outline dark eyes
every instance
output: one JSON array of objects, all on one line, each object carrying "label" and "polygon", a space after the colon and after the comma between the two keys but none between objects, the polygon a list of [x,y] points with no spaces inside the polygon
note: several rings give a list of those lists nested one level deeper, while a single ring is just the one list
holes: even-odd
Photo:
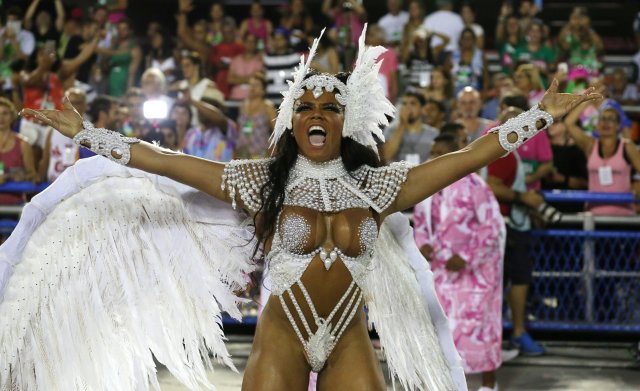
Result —
[{"label": "dark eyes", "polygon": [[[333,104],[327,104],[322,106],[323,111],[324,110],[329,111],[337,113],[341,113],[342,111],[341,107],[337,105]],[[300,103],[295,110],[296,113],[313,110],[312,109],[312,105],[307,103]]]},{"label": "dark eyes", "polygon": [[300,103],[295,110],[296,113],[307,111],[311,110],[311,106],[310,104]]}]

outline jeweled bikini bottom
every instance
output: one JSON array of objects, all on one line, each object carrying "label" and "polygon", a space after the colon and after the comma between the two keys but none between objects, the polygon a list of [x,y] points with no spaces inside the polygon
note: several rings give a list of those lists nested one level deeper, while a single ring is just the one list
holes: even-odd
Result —
[{"label": "jeweled bikini bottom", "polygon": [[[329,315],[326,319],[319,317],[307,291],[301,280],[297,282],[310,309],[315,323],[317,327],[315,333],[312,333],[308,323],[290,287],[286,290],[306,332],[309,339],[305,340],[300,330],[295,321],[291,312],[284,299],[284,292],[279,298],[283,308],[291,324],[299,338],[303,346],[307,360],[314,372],[319,372],[324,366],[328,357],[336,345],[339,339],[355,315],[362,299],[362,292],[353,281]],[[336,315],[339,309],[347,298],[349,298],[348,302],[335,326],[331,329],[331,321]]]}]

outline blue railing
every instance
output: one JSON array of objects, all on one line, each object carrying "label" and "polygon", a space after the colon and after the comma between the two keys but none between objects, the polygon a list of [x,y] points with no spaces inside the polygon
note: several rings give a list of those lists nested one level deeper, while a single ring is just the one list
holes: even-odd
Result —
[{"label": "blue railing", "polygon": [[[575,215],[565,215],[560,223],[581,223],[583,229],[561,229],[557,228],[531,231],[530,255],[534,263],[533,278],[529,300],[530,321],[528,327],[534,330],[617,332],[640,333],[640,229],[640,217],[595,216],[588,212]],[[552,202],[629,203],[638,202],[632,193],[595,193],[583,191],[544,191],[545,201]],[[600,229],[615,225],[616,230],[596,229],[596,223]],[[510,327],[507,316],[505,316],[505,326]],[[622,225],[630,230],[619,230]]]},{"label": "blue railing", "polygon": [[614,193],[596,192],[567,190],[553,190],[543,192],[543,196],[547,202],[551,202],[574,203],[578,202],[601,203],[613,204],[622,203],[629,203],[640,202],[640,199],[636,198],[633,193]]},{"label": "blue railing", "polygon": [[4,184],[0,185],[0,193],[22,193],[33,194],[38,193],[42,191],[48,187],[50,183],[33,184],[32,182],[22,181],[20,182],[8,182]]}]

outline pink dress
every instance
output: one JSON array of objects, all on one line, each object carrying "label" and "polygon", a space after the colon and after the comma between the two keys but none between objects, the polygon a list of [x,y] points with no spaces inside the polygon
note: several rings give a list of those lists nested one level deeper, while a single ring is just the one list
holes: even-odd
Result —
[{"label": "pink dress", "polygon": [[[434,251],[431,261],[437,295],[449,320],[455,344],[462,358],[466,374],[496,370],[501,364],[502,325],[501,320],[504,246],[506,231],[497,200],[482,178],[474,173],[463,178],[416,206],[414,210],[414,235],[419,248],[429,243]],[[466,266],[458,272],[450,272],[445,269],[446,261],[456,254],[466,260]]]},{"label": "pink dress", "polygon": [[[238,55],[232,59],[229,69],[233,70],[235,74],[241,77],[246,76],[250,76],[258,72],[263,70],[262,56],[254,56],[253,58],[247,59],[242,55]],[[247,83],[232,86],[229,99],[234,100],[242,100],[248,98],[249,89],[249,85]]]},{"label": "pink dress", "polygon": [[[596,140],[588,160],[587,166],[588,170],[588,183],[589,191],[598,192],[631,192],[631,165],[625,161],[624,154],[625,140],[620,140],[616,151],[614,155],[606,159],[601,157],[599,153],[599,140]],[[599,204],[597,205],[591,205],[587,208],[595,215],[608,215],[627,216],[636,215],[632,204],[621,204],[615,205]]]},{"label": "pink dress", "polygon": [[377,59],[380,64],[379,74],[379,78],[383,86],[384,91],[387,98],[394,99],[397,97],[390,97],[390,90],[391,80],[393,73],[397,72],[398,68],[398,64],[396,51],[393,48],[389,47],[388,50],[381,54]]},{"label": "pink dress", "polygon": [[[553,160],[553,154],[550,142],[547,133],[543,131],[535,135],[518,149],[518,153],[520,156],[526,175],[534,173],[538,168],[542,164]],[[527,190],[541,190],[541,181],[537,181],[527,185]]]}]

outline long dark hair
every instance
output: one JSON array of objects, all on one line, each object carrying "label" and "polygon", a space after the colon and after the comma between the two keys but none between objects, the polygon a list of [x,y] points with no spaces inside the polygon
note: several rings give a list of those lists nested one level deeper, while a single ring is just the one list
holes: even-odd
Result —
[{"label": "long dark hair", "polygon": [[[290,173],[291,168],[295,165],[298,155],[298,145],[288,128],[275,147],[274,160],[268,165],[269,180],[260,190],[260,196],[263,201],[261,207],[254,216],[255,231],[260,243],[265,243],[275,232],[278,217],[283,208],[285,189]],[[373,150],[349,138],[341,138],[341,155],[346,171],[351,172],[365,165],[376,167],[381,166],[381,161]],[[348,73],[339,73],[334,76],[345,84],[349,75]],[[256,258],[261,244],[257,244],[252,257]],[[319,73],[313,70],[306,75],[305,79]]]}]

